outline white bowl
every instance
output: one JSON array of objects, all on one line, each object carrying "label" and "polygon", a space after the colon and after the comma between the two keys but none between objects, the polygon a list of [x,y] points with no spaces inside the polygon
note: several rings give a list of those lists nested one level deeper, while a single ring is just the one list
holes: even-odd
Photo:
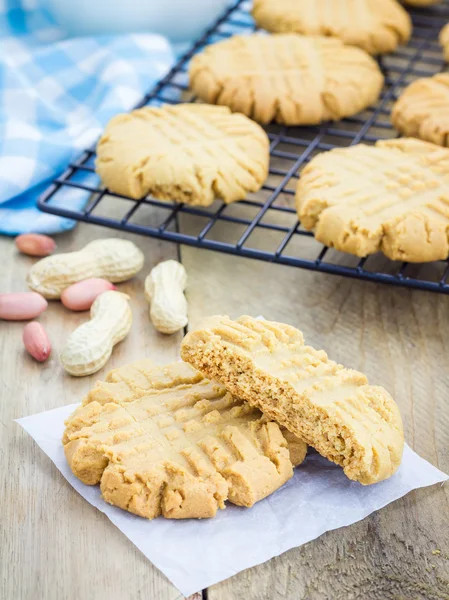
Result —
[{"label": "white bowl", "polygon": [[48,9],[59,26],[65,29],[70,36],[79,36],[116,33],[149,32],[158,33],[168,37],[173,43],[180,43],[196,39],[221,14],[229,3],[229,0],[45,0]]}]

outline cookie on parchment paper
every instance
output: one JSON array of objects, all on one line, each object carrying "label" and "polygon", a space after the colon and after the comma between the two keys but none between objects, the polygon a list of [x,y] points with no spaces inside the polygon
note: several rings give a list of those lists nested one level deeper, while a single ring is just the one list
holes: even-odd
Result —
[{"label": "cookie on parchment paper", "polygon": [[434,143],[441,146],[449,146],[449,74],[442,73],[434,76],[419,79],[410,84],[402,93],[393,107],[391,116],[394,127],[403,135],[417,138]]},{"label": "cookie on parchment paper", "polygon": [[307,447],[304,442],[290,435],[285,438],[279,425],[267,419],[260,411],[233,397],[222,385],[208,380],[189,365],[180,361],[161,367],[154,367],[146,360],[112,371],[105,382],[98,382],[88,395],[82,406],[75,411],[67,421],[63,441],[66,458],[74,474],[85,484],[94,485],[99,483],[105,501],[138,515],[151,519],[162,514],[165,518],[212,518],[227,499],[237,505],[250,506],[275,491],[293,475],[292,466],[304,461]]},{"label": "cookie on parchment paper", "polygon": [[309,125],[328,120],[337,120],[354,115],[377,101],[382,88],[384,79],[376,61],[360,49],[345,45],[339,40],[316,36],[308,37],[296,34],[285,34],[265,35],[255,34],[244,36],[235,36],[227,40],[211,45],[192,59],[189,74],[191,87],[200,98],[208,103],[228,106],[232,111],[242,113],[261,123],[277,122],[289,125]]},{"label": "cookie on parchment paper", "polygon": [[280,33],[293,32],[308,35],[323,35],[340,38],[345,43],[357,46],[372,54],[388,53],[394,51],[398,45],[405,43],[409,40],[412,28],[410,17],[405,9],[395,0],[254,0],[253,16],[258,26],[272,32]]},{"label": "cookie on parchment paper", "polygon": [[305,345],[302,333],[293,327],[280,323],[265,321],[243,316],[234,321],[225,316],[217,316],[206,320],[203,326],[187,334],[181,345],[181,357],[206,375],[220,382],[233,393],[244,399],[315,448],[324,456],[342,466],[347,477],[365,484],[371,484],[390,477],[397,469],[401,461],[404,442],[402,422],[398,407],[384,387],[369,385],[366,375],[331,361],[325,352]]},{"label": "cookie on parchment paper", "polygon": [[217,197],[227,203],[244,199],[248,193],[258,191],[267,177],[269,158],[269,139],[260,126],[241,114],[232,114],[228,108],[196,104],[180,104],[175,106],[148,107],[114,117],[108,124],[97,146],[96,170],[103,182],[111,191],[137,199],[144,198],[148,193],[160,200],[183,202],[193,205],[209,206]]},{"label": "cookie on parchment paper", "polygon": [[416,262],[427,262],[447,258],[449,254],[448,228],[449,222],[449,150],[414,138],[400,138],[378,142],[373,146],[361,144],[351,147],[322,153],[312,159],[302,172],[297,187],[296,199],[299,218],[306,229],[314,230],[315,238],[325,245],[362,257],[381,251],[392,260]]}]

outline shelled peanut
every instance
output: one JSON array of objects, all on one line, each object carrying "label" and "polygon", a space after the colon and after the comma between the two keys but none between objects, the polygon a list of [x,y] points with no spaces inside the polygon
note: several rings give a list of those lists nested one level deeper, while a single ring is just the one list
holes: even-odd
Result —
[{"label": "shelled peanut", "polygon": [[32,256],[41,257],[47,256],[53,253],[56,248],[56,244],[54,240],[46,235],[30,233],[31,234],[22,234],[15,238],[15,243],[17,248],[21,253]]},{"label": "shelled peanut", "polygon": [[144,257],[141,251],[131,242],[126,240],[112,238],[97,240],[88,244],[81,250],[76,252],[59,254],[47,257],[39,261],[30,269],[27,279],[28,286],[33,290],[42,294],[46,299],[58,299],[66,288],[75,283],[92,278],[102,278],[112,283],[126,281],[140,271],[144,262]]},{"label": "shelled peanut", "polygon": [[129,332],[132,324],[132,315],[128,300],[128,296],[116,291],[106,291],[98,296],[91,307],[91,320],[77,328],[69,337],[61,355],[61,361],[65,370],[73,376],[85,376],[96,372],[103,367],[111,356],[114,346],[125,338]]},{"label": "shelled peanut", "polygon": [[185,269],[182,264],[174,260],[169,260],[159,264],[153,268],[145,281],[145,296],[150,305],[150,318],[156,329],[162,333],[169,334],[175,333],[187,325],[188,320],[187,311],[187,302],[184,293],[187,281],[187,275]]},{"label": "shelled peanut", "polygon": [[0,294],[0,319],[12,321],[29,320],[34,319],[47,309],[48,304],[43,296],[35,292],[21,292],[19,293],[8,293]]},{"label": "shelled peanut", "polygon": [[103,292],[117,289],[115,285],[103,279],[97,278],[90,278],[73,284],[64,290],[61,295],[61,301],[64,306],[70,310],[75,311],[82,311],[90,309],[96,298]]},{"label": "shelled peanut", "polygon": [[26,325],[23,331],[23,343],[27,351],[33,358],[39,362],[43,362],[47,360],[51,353],[51,344],[43,326],[39,323],[34,321]]}]

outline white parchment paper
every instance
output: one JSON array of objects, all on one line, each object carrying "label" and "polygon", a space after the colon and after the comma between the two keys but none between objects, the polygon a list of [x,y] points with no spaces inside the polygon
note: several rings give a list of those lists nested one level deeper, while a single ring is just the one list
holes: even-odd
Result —
[{"label": "white parchment paper", "polygon": [[414,489],[446,481],[449,477],[431,465],[406,446],[402,464],[397,473],[387,481],[365,487],[358,483],[348,480],[341,469],[315,453],[308,456],[304,464],[296,469],[294,477],[279,490],[250,509],[241,508],[230,505],[213,519],[177,521],[160,518],[149,521],[109,505],[102,500],[98,485],[93,487],[82,484],[72,473],[66,462],[61,441],[65,420],[78,405],[73,404],[18,420],[19,424],[29,433],[40,447],[50,458],[68,481],[87,501],[105,514],[183,594],[187,596],[227,578],[245,569],[266,561],[273,557],[316,538],[326,531],[349,525],[362,519]]}]

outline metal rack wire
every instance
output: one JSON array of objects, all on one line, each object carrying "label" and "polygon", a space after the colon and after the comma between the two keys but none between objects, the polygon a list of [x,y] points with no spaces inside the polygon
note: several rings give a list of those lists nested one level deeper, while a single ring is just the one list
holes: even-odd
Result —
[{"label": "metal rack wire", "polygon": [[[385,79],[385,86],[378,103],[358,115],[336,123],[328,123],[315,127],[292,127],[271,125],[266,128],[270,141],[271,160],[268,180],[260,191],[244,200],[230,205],[217,201],[208,208],[161,202],[150,197],[137,201],[114,193],[102,187],[94,171],[95,148],[87,149],[49,187],[37,202],[42,211],[85,222],[189,245],[311,270],[449,294],[449,260],[423,265],[393,262],[380,255],[360,259],[325,247],[317,242],[311,233],[304,230],[298,221],[293,200],[296,184],[302,168],[319,152],[360,142],[369,143],[398,136],[389,120],[391,105],[405,86],[418,77],[429,76],[441,71],[445,66],[438,40],[438,32],[449,20],[449,2],[431,8],[410,10],[414,26],[413,36],[408,45],[379,60]],[[196,100],[188,89],[188,64],[193,55],[209,44],[237,33],[246,33],[254,30],[248,0],[237,0],[204,34],[159,83],[143,98],[137,107]],[[90,196],[82,210],[69,209],[59,203],[69,191]],[[124,206],[117,216],[111,216],[109,207],[114,199]]]}]

